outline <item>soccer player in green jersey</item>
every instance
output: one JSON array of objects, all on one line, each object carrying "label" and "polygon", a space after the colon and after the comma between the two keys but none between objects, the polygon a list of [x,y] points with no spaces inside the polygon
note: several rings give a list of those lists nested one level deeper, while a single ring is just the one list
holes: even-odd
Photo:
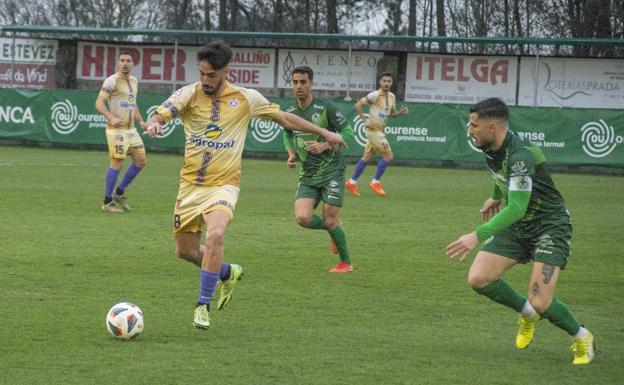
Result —
[{"label": "soccer player in green jersey", "polygon": [[[297,161],[295,150],[301,160],[299,172],[299,181],[294,204],[295,217],[298,224],[306,228],[327,230],[331,238],[331,248],[340,258],[340,262],[328,272],[345,273],[351,272],[353,268],[347,246],[346,236],[339,218],[339,213],[344,199],[345,161],[339,150],[333,148],[320,136],[316,134],[284,129],[284,143],[288,153],[287,165],[295,168]],[[346,143],[354,137],[353,129],[343,115],[332,104],[312,96],[313,71],[310,67],[302,66],[294,69],[292,75],[293,90],[296,98],[296,103],[286,108],[286,110],[332,132],[339,132]],[[322,199],[323,203],[322,218],[313,212]]]},{"label": "soccer player in green jersey", "polygon": [[[520,349],[526,348],[532,341],[536,325],[540,319],[546,319],[572,336],[573,364],[586,364],[592,361],[594,354],[593,335],[577,321],[564,303],[553,297],[560,271],[566,267],[572,235],[570,217],[561,194],[556,188],[545,166],[545,158],[540,149],[529,142],[525,142],[508,127],[509,113],[506,103],[496,98],[490,98],[479,102],[471,107],[469,132],[478,147],[484,152],[489,170],[495,182],[491,197],[486,200],[480,212],[485,222],[446,247],[446,254],[452,258],[457,257],[462,261],[481,241],[485,242],[472,264],[468,276],[469,285],[478,293],[487,297],[520,313],[516,345]],[[529,286],[528,299],[517,292],[501,278],[506,271],[518,263],[525,263],[532,260],[533,264]],[[505,208],[500,208],[503,197],[507,203]]]}]

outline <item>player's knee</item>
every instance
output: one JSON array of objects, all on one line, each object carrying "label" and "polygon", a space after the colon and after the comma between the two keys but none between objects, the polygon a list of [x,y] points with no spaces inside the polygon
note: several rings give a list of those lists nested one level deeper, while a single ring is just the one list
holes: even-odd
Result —
[{"label": "player's knee", "polygon": [[215,244],[222,243],[225,235],[225,228],[215,227],[217,228],[212,228],[206,231],[206,243]]},{"label": "player's knee", "polygon": [[339,219],[335,217],[328,217],[323,219],[325,225],[329,230],[333,230],[335,227],[339,225]]},{"label": "player's knee", "polygon": [[178,245],[176,245],[175,252],[176,257],[186,260],[188,260],[192,258],[193,251]]},{"label": "player's knee", "polygon": [[550,296],[538,295],[536,296],[530,296],[529,301],[529,302],[534,309],[539,313],[544,313],[550,306],[552,302],[552,298]]},{"label": "player's knee", "polygon": [[386,162],[391,162],[394,158],[392,153],[388,154],[387,154],[383,157]]},{"label": "player's knee", "polygon": [[308,215],[304,214],[300,214],[296,213],[295,216],[296,223],[301,226],[306,228],[310,225],[311,221],[311,217]]},{"label": "player's knee", "polygon": [[467,281],[469,286],[474,289],[480,289],[486,286],[491,282],[491,278],[487,275],[480,272],[470,271],[468,277]]},{"label": "player's knee", "polygon": [[146,159],[142,159],[142,160],[135,161],[134,163],[137,167],[142,169],[143,168],[145,167],[147,162]]}]

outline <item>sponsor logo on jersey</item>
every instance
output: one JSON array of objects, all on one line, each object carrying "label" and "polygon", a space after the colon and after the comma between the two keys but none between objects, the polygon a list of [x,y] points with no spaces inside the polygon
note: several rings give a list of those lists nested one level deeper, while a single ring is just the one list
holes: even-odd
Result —
[{"label": "sponsor logo on jersey", "polygon": [[218,125],[210,124],[212,125],[208,125],[205,132],[205,136],[208,138],[213,140],[218,138],[222,134],[222,130]]},{"label": "sponsor logo on jersey", "polygon": [[231,99],[229,102],[230,107],[233,108],[237,108],[240,104],[239,100],[237,99]]},{"label": "sponsor logo on jersey", "polygon": [[236,140],[231,140],[224,142],[215,141],[211,140],[204,139],[199,136],[195,135],[190,135],[189,141],[193,144],[197,146],[206,147],[217,149],[225,149],[234,147]]},{"label": "sponsor logo on jersey", "polygon": [[526,165],[525,165],[524,161],[519,161],[511,165],[511,176],[513,176],[521,174],[525,174],[527,171]]}]

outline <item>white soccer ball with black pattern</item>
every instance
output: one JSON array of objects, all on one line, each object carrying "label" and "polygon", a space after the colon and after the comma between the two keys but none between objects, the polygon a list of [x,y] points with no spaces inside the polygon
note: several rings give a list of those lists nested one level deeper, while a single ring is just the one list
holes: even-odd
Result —
[{"label": "white soccer ball with black pattern", "polygon": [[110,334],[116,338],[127,340],[138,337],[142,333],[144,326],[143,313],[139,307],[129,302],[122,302],[114,305],[109,311],[106,317],[106,327]]}]

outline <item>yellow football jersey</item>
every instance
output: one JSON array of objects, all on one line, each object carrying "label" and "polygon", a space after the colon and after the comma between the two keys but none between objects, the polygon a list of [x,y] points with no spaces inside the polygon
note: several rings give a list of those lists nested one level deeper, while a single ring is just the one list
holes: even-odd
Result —
[{"label": "yellow football jersey", "polygon": [[[122,77],[118,72],[105,79],[101,88],[99,95],[107,98],[109,111],[115,116],[122,120],[123,126],[116,128],[127,129],[134,128],[134,110],[136,107],[136,101],[138,90],[138,82],[136,78],[130,75],[126,78]],[[107,128],[114,129],[117,127],[108,126]]]},{"label": "yellow football jersey", "polygon": [[272,119],[279,113],[279,105],[272,104],[256,90],[234,86],[226,82],[225,88],[217,98],[204,94],[201,82],[196,82],[178,90],[155,111],[167,122],[179,115],[183,121],[185,134],[185,161],[180,174],[181,178],[193,184],[208,186],[233,185],[240,186],[241,159],[250,118]]},{"label": "yellow football jersey", "polygon": [[367,102],[369,105],[369,111],[368,115],[369,123],[369,130],[372,131],[383,132],[385,127],[387,118],[391,111],[395,110],[395,104],[396,96],[391,92],[386,92],[380,89],[368,94],[368,95],[361,99],[362,102]]}]

